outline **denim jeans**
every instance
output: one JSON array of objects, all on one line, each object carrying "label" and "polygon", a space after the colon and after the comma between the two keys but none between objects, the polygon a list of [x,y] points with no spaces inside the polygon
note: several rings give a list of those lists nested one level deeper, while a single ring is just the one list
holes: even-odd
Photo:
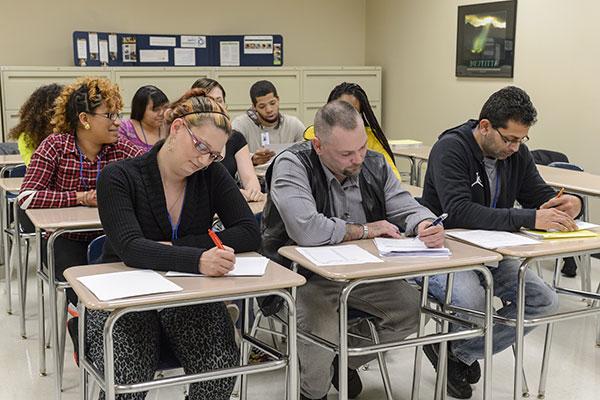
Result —
[{"label": "denim jeans", "polygon": [[[500,262],[498,267],[490,268],[493,277],[494,289],[494,296],[500,298],[505,306],[496,311],[497,315],[509,318],[516,318],[516,307],[518,271],[521,261],[517,259],[505,259]],[[554,290],[547,284],[534,272],[528,269],[525,276],[525,318],[531,318],[554,313],[558,308],[558,297]],[[482,275],[475,271],[456,272],[454,276],[451,304],[479,311],[485,310],[485,292]],[[475,338],[451,342],[451,352],[464,363],[470,365],[478,359],[483,359],[484,337]],[[494,324],[493,331],[493,353],[501,352],[515,342],[515,327],[499,324]],[[429,284],[429,294],[439,301],[444,303],[445,297],[447,274],[430,277]],[[530,327],[524,330],[527,335],[534,327]],[[451,330],[460,330],[460,326],[452,326]]]}]

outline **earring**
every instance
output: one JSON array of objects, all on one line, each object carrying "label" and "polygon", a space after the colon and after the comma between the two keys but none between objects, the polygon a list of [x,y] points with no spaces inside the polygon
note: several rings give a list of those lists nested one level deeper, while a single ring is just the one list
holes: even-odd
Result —
[{"label": "earring", "polygon": [[168,141],[168,151],[172,152],[174,149],[174,141],[173,137],[170,137]]},{"label": "earring", "polygon": [[86,123],[84,126],[85,129],[88,130],[92,127],[88,124],[90,123]]}]

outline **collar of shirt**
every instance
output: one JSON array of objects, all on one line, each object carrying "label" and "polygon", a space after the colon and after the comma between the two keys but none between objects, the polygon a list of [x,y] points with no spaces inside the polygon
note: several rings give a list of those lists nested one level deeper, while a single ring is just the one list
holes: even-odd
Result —
[{"label": "collar of shirt", "polygon": [[[65,153],[72,153],[79,157],[79,152],[77,148],[75,138],[75,134],[71,133],[62,134],[66,137],[65,138],[64,145]],[[103,145],[99,155],[104,160],[104,156],[112,145]]]}]

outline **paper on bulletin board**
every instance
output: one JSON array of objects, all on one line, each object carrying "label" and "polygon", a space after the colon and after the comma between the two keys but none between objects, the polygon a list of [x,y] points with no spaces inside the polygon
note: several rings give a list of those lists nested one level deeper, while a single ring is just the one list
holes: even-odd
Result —
[{"label": "paper on bulletin board", "polygon": [[169,54],[168,50],[153,50],[142,49],[140,52],[140,62],[144,63],[153,62],[157,62],[164,63],[169,62]]},{"label": "paper on bulletin board", "polygon": [[83,38],[79,38],[81,39],[77,39],[77,58],[80,59],[87,59],[87,40]]},{"label": "paper on bulletin board", "polygon": [[136,38],[135,36],[124,36],[122,39],[122,59],[124,63],[133,63],[137,62]]},{"label": "paper on bulletin board", "polygon": [[244,36],[244,54],[273,54],[273,36],[268,36]]},{"label": "paper on bulletin board", "polygon": [[104,40],[100,40],[99,43],[99,58],[101,63],[104,64],[108,64],[109,60],[108,49],[108,41]]},{"label": "paper on bulletin board", "polygon": [[195,48],[174,48],[174,66],[195,66]]},{"label": "paper on bulletin board", "polygon": [[152,36],[151,35],[149,41],[151,46],[166,47],[175,47],[176,45],[176,38],[174,37]]},{"label": "paper on bulletin board", "polygon": [[117,51],[118,53],[117,46],[117,35],[115,34],[110,34],[108,35],[109,49],[110,60],[115,61],[117,60]]},{"label": "paper on bulletin board", "polygon": [[99,51],[98,46],[98,37],[97,33],[89,33],[88,36],[90,58],[90,60],[98,60],[98,55]]},{"label": "paper on bulletin board", "polygon": [[181,35],[180,38],[180,43],[181,47],[188,48],[188,47],[199,48],[206,48],[206,36],[190,35]]},{"label": "paper on bulletin board", "polygon": [[220,44],[220,66],[240,66],[240,45],[239,41],[221,41]]}]

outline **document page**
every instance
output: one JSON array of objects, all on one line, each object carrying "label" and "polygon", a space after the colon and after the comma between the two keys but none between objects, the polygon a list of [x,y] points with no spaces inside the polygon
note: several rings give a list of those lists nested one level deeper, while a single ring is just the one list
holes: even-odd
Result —
[{"label": "document page", "polygon": [[380,255],[385,256],[448,256],[452,254],[449,249],[445,247],[441,248],[428,248],[421,239],[415,238],[396,239],[388,238],[375,238],[374,242],[379,251]]},{"label": "document page", "polygon": [[479,230],[466,230],[468,231],[450,232],[446,232],[446,235],[468,242],[483,248],[492,249],[503,247],[515,246],[533,244],[539,244],[540,242],[526,236],[508,232],[501,231]]},{"label": "document page", "polygon": [[77,279],[96,296],[99,300],[104,301],[144,295],[180,291],[184,289],[173,283],[156,272],[151,270],[139,270],[137,271],[117,272],[81,277]]},{"label": "document page", "polygon": [[[265,273],[269,259],[265,257],[237,257],[235,264],[234,269],[225,276],[263,276]],[[170,271],[165,275],[168,277],[201,277],[205,275],[198,273],[189,273]]]},{"label": "document page", "polygon": [[382,260],[356,245],[344,245],[340,246],[308,247],[298,247],[297,251],[317,266],[350,265],[367,263],[384,262]]}]

